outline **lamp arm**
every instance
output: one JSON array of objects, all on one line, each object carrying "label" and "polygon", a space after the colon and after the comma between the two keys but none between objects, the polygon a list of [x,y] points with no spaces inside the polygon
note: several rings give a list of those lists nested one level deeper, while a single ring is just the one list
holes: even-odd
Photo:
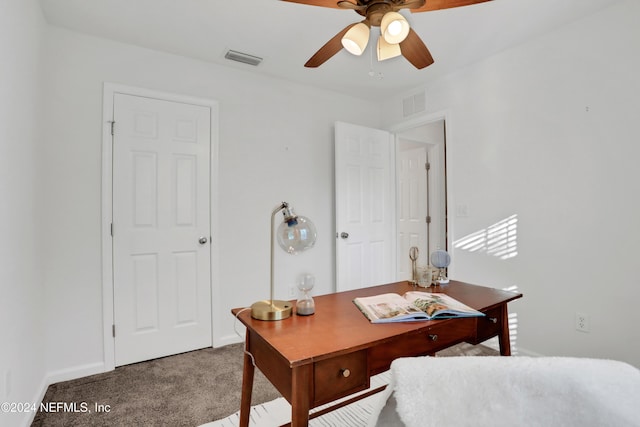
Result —
[{"label": "lamp arm", "polygon": [[274,255],[275,249],[274,228],[275,216],[276,214],[289,206],[287,202],[283,202],[275,208],[272,212],[271,217],[271,229],[270,236],[271,244],[270,267],[270,303],[273,308],[274,292]]}]

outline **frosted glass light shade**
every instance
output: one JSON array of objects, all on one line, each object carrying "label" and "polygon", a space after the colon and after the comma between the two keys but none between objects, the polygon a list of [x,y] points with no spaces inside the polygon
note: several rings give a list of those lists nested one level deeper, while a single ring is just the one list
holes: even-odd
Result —
[{"label": "frosted glass light shade", "polygon": [[370,31],[368,26],[364,23],[360,22],[349,29],[341,40],[343,47],[352,54],[359,56],[364,52],[368,43]]},{"label": "frosted glass light shade", "polygon": [[435,250],[430,257],[431,262],[434,267],[440,268],[444,268],[448,267],[451,261],[450,255],[444,250]]},{"label": "frosted glass light shade", "polygon": [[284,250],[290,254],[296,254],[313,247],[315,243],[317,235],[316,229],[313,223],[307,218],[303,216],[297,216],[295,223],[285,221],[280,224],[277,231],[277,238],[279,246]]},{"label": "frosted glass light shade", "polygon": [[405,40],[409,33],[410,27],[408,22],[404,16],[397,12],[388,12],[382,18],[380,26],[382,35],[388,44],[397,44]]},{"label": "frosted glass light shade", "polygon": [[383,36],[380,36],[378,40],[377,49],[377,55],[378,61],[381,61],[399,56],[401,55],[401,50],[399,44],[390,44],[385,40]]}]

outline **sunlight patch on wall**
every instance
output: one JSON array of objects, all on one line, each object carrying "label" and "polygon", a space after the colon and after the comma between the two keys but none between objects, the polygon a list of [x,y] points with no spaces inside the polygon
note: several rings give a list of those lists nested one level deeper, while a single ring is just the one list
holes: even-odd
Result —
[{"label": "sunlight patch on wall", "polygon": [[455,248],[472,252],[484,252],[488,254],[504,260],[517,256],[517,221],[518,223],[517,213],[485,228],[458,239],[452,243]]},{"label": "sunlight patch on wall", "polygon": [[511,355],[518,355],[517,345],[518,330],[518,317],[517,313],[509,313],[508,316],[509,338],[511,347]]},{"label": "sunlight patch on wall", "polygon": [[[508,315],[509,339],[510,340],[511,354],[514,355],[518,355],[517,341],[518,335],[518,314],[514,312],[510,312]],[[502,290],[507,291],[518,293],[519,289],[517,285],[513,285],[502,289]]]}]

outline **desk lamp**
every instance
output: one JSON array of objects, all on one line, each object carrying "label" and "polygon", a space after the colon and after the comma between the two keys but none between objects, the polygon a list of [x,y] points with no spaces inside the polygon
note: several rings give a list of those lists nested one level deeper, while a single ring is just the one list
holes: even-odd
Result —
[{"label": "desk lamp", "polygon": [[271,253],[270,276],[270,299],[256,302],[251,307],[251,316],[256,319],[261,320],[280,320],[285,319],[291,316],[293,305],[290,301],[274,300],[274,250],[275,246],[274,231],[275,215],[282,210],[283,214],[283,221],[279,226],[277,232],[277,239],[280,247],[288,253],[293,255],[309,249],[315,244],[316,238],[316,231],[315,227],[311,221],[305,217],[296,215],[287,202],[283,202],[272,211],[271,218]]}]

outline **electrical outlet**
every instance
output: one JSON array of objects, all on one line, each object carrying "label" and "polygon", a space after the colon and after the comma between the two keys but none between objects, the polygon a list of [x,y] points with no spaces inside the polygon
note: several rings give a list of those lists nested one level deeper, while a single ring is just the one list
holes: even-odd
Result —
[{"label": "electrical outlet", "polygon": [[588,315],[584,313],[576,312],[575,315],[575,327],[577,331],[584,332],[589,332],[589,320]]},{"label": "electrical outlet", "polygon": [[297,295],[296,290],[297,290],[296,286],[293,286],[293,285],[289,287],[289,298],[291,298],[292,299],[297,297]]},{"label": "electrical outlet", "polygon": [[468,211],[468,205],[466,204],[459,204],[457,205],[456,206],[456,216],[459,218],[466,218],[469,216]]}]

